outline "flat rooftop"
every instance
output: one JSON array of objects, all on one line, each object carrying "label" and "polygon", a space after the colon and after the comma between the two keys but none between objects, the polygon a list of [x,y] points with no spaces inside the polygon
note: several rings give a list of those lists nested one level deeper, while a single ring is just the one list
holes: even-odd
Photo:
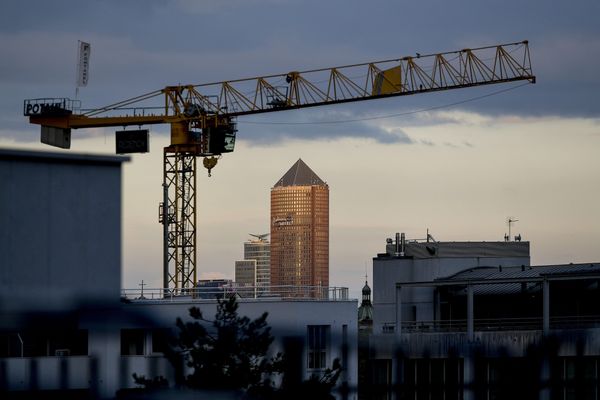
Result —
[{"label": "flat rooftop", "polygon": [[[530,257],[530,242],[524,241],[460,242],[431,242],[409,242],[405,243],[404,256],[417,259],[438,258],[456,258],[479,257]],[[378,254],[376,259],[383,259],[395,256],[396,248],[396,244],[386,244],[386,253]]]},{"label": "flat rooftop", "polygon": [[55,163],[95,164],[93,165],[104,164],[119,164],[130,161],[130,157],[124,156],[97,154],[90,154],[71,152],[51,152],[31,150],[0,148],[0,161],[12,160],[17,161]]}]

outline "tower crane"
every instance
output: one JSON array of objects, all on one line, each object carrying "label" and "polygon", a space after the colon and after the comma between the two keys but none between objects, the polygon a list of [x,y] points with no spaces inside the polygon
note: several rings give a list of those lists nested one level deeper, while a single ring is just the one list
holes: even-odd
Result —
[{"label": "tower crane", "polygon": [[[163,189],[164,197],[159,209],[159,221],[163,226],[163,287],[175,293],[186,293],[197,283],[196,264],[196,183],[197,157],[203,157],[203,164],[210,172],[221,155],[234,150],[237,129],[236,118],[242,116],[342,103],[409,95],[485,85],[521,81],[536,82],[532,71],[528,41],[431,54],[419,54],[381,61],[271,75],[203,84],[170,86],[96,109],[82,109],[79,101],[66,98],[43,98],[24,100],[24,112],[31,123],[41,125],[41,141],[47,144],[70,149],[71,129],[103,127],[121,127],[163,124],[170,124],[170,143],[164,150]],[[116,131],[117,153],[147,152],[148,148],[148,129]]]}]

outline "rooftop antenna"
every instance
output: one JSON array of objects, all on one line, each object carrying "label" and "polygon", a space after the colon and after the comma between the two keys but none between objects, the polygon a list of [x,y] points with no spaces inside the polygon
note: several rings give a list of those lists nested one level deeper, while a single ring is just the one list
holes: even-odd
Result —
[{"label": "rooftop antenna", "polygon": [[433,236],[429,233],[429,228],[427,228],[427,234],[426,241],[428,242],[432,241],[431,242],[437,243],[437,242]]},{"label": "rooftop antenna", "polygon": [[140,284],[137,285],[140,286],[141,286],[141,294],[139,298],[140,299],[145,299],[144,294],[144,286],[147,286],[146,282],[145,284],[143,279]]},{"label": "rooftop antenna", "polygon": [[510,217],[510,215],[507,219],[508,229],[508,241],[510,241],[512,224],[519,221],[519,220],[514,217]]}]

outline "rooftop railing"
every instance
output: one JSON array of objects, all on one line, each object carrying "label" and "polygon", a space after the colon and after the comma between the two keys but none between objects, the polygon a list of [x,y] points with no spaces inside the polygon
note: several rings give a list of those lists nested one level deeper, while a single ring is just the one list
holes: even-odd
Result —
[{"label": "rooftop railing", "polygon": [[128,301],[142,301],[146,300],[175,301],[206,300],[213,300],[217,298],[227,298],[232,296],[236,296],[241,299],[272,300],[279,300],[332,301],[340,301],[349,300],[348,291],[347,287],[297,286],[293,286],[244,286],[200,287],[181,289],[153,288],[121,289],[121,299]]},{"label": "rooftop railing", "polygon": [[[525,317],[523,318],[496,318],[474,319],[474,331],[497,331],[520,330],[542,330],[543,317]],[[467,319],[458,319],[456,320],[441,320],[407,321],[403,321],[401,327],[403,333],[434,333],[467,332]],[[587,315],[585,316],[558,316],[550,318],[550,329],[579,329],[600,328],[600,315]],[[392,322],[383,324],[381,333],[394,333],[396,324]]]}]

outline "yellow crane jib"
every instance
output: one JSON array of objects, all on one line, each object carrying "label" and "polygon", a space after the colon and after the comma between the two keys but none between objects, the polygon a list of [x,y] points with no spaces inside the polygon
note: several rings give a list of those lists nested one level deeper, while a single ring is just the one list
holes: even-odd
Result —
[{"label": "yellow crane jib", "polygon": [[163,285],[171,292],[189,294],[196,284],[196,157],[204,157],[203,164],[210,174],[220,156],[234,150],[237,130],[236,118],[240,116],[414,94],[525,80],[535,84],[535,76],[532,71],[528,41],[431,54],[419,54],[380,61],[270,75],[202,84],[170,86],[95,109],[82,109],[80,101],[63,98],[42,98],[25,100],[23,112],[30,122],[41,126],[41,142],[64,148],[70,148],[72,129],[103,127],[137,127],[116,132],[116,148],[119,153],[148,152],[149,130],[141,129],[141,125],[170,124],[170,144],[163,150],[163,201],[160,210],[160,221],[163,225]]}]

